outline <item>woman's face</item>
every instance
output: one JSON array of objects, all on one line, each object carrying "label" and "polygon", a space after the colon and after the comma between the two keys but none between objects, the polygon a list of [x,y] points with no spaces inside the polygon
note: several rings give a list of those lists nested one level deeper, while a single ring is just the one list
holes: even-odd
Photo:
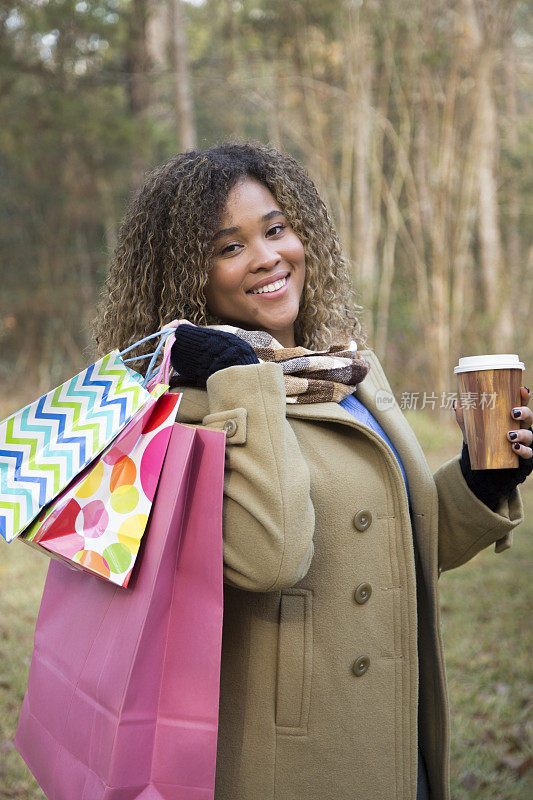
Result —
[{"label": "woman's face", "polygon": [[214,254],[206,292],[207,304],[211,313],[228,323],[248,329],[267,331],[285,347],[294,346],[294,323],[297,317],[305,278],[305,259],[303,246],[271,193],[262,183],[250,177],[240,181],[229,192],[220,227],[213,240]]}]

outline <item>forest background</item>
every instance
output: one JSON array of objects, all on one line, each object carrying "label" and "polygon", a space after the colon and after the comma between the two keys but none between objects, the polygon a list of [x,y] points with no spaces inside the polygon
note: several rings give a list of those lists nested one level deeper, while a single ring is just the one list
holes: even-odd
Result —
[{"label": "forest background", "polygon": [[153,0],[0,0],[0,266],[0,386],[9,396],[28,389],[33,397],[80,370],[89,361],[90,323],[126,202],[147,171],[180,150],[248,136],[288,150],[307,167],[330,207],[352,268],[369,342],[381,360],[397,397],[406,392],[435,393],[439,409],[443,391],[457,390],[452,368],[460,355],[517,351],[526,363],[532,361],[533,243],[531,208],[533,121],[527,112],[533,92],[530,3],[507,0]]},{"label": "forest background", "polygon": [[[533,361],[531,322],[533,290],[532,159],[533,20],[526,0],[47,0],[0,0],[0,419],[91,363],[90,324],[126,202],[147,171],[180,150],[249,137],[287,150],[306,166],[329,206],[351,264],[368,340],[384,365],[396,397],[411,396],[408,416],[434,468],[459,451],[461,438],[449,405],[449,393],[458,390],[452,370],[460,355],[516,351],[530,368]],[[452,710],[452,796],[457,800],[523,800],[533,796],[530,631],[533,585],[527,573],[532,553],[526,535],[533,532],[530,512],[511,550],[497,557],[489,550],[440,581]],[[13,747],[12,738],[25,685],[46,559],[18,545],[0,548],[0,798],[43,798]],[[533,512],[533,490],[527,486],[523,499]]]}]

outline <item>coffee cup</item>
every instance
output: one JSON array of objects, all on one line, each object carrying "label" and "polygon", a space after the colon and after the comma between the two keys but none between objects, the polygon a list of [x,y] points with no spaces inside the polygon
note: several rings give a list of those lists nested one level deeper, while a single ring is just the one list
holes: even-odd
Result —
[{"label": "coffee cup", "polygon": [[472,469],[515,468],[519,466],[519,456],[513,452],[507,435],[508,431],[520,429],[520,423],[511,417],[512,408],[522,405],[520,393],[524,365],[516,354],[492,354],[459,358],[459,364],[453,370],[459,377],[460,400],[462,408],[471,465]]}]

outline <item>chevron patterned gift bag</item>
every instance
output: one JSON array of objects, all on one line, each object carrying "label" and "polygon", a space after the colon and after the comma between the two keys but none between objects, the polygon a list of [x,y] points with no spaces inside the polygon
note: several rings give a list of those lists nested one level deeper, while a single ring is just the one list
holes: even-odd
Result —
[{"label": "chevron patterned gift bag", "polygon": [[127,587],[145,529],[148,521],[176,415],[182,395],[166,391],[168,386],[161,384],[153,389],[151,399],[133,418],[111,444],[50,504],[45,508],[18,539],[51,557],[66,562],[70,567],[90,573],[119,586]]},{"label": "chevron patterned gift bag", "polygon": [[115,349],[85,370],[0,423],[0,534],[8,543],[17,537],[37,515],[44,506],[49,503],[98,455],[104,450],[151,397],[150,393],[143,385],[143,378],[126,365],[120,353]]}]

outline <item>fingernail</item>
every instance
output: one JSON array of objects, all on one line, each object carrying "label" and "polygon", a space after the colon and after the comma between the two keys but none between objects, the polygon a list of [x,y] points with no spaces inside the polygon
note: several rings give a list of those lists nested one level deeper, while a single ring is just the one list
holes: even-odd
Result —
[{"label": "fingernail", "polygon": [[452,405],[452,406],[455,411],[456,403],[457,401],[455,400],[453,400]]},{"label": "fingernail", "polygon": [[529,388],[527,386],[525,387],[524,387],[529,394],[531,393]]},{"label": "fingernail", "polygon": [[512,413],[514,418],[518,418],[520,417],[521,413],[520,409],[514,409]]},{"label": "fingernail", "polygon": [[517,438],[517,433],[515,432],[509,432],[509,434],[508,434],[510,439],[513,440]]},{"label": "fingernail", "polygon": [[518,443],[513,444],[513,448],[516,450],[520,449],[520,443],[516,442]]}]

